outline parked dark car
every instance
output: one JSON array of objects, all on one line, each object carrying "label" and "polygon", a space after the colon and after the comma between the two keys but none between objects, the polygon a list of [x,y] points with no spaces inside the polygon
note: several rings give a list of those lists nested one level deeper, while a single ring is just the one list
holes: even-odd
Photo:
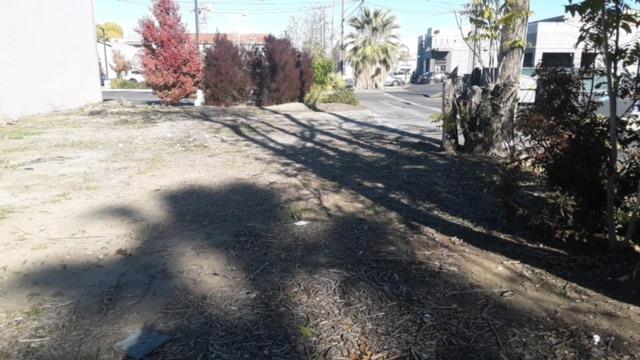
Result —
[{"label": "parked dark car", "polygon": [[426,73],[420,76],[418,80],[419,85],[420,84],[428,84],[444,82],[442,81],[451,75],[447,72],[438,72],[436,73]]},{"label": "parked dark car", "polygon": [[426,73],[419,76],[417,82],[419,84],[430,84],[431,82],[431,75],[430,73]]},{"label": "parked dark car", "polygon": [[418,73],[414,70],[411,75],[410,79],[410,83],[413,84],[418,84],[419,78],[419,77]]}]

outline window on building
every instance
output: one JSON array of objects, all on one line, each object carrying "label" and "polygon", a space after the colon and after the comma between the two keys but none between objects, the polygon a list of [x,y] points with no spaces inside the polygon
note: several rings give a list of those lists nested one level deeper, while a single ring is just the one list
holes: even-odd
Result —
[{"label": "window on building", "polygon": [[580,67],[584,69],[592,68],[594,65],[596,58],[597,54],[595,53],[591,53],[583,52],[581,56],[581,60]]},{"label": "window on building", "polygon": [[446,72],[446,61],[436,61],[435,64],[434,68],[434,72]]},{"label": "window on building", "polygon": [[533,59],[533,53],[526,53],[524,54],[523,67],[532,67],[534,66]]},{"label": "window on building", "polygon": [[542,53],[541,67],[556,67],[573,68],[573,53]]}]

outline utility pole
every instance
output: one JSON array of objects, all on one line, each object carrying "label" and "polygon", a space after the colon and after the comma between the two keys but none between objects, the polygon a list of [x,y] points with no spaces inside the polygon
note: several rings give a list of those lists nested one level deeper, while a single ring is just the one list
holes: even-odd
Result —
[{"label": "utility pole", "polygon": [[333,53],[334,48],[335,44],[335,37],[334,24],[335,4],[335,0],[332,0],[331,11],[331,25],[330,50],[330,55],[334,54]]},{"label": "utility pole", "polygon": [[196,31],[195,35],[197,50],[198,48],[198,53],[200,53],[199,34],[199,13],[198,0],[194,0],[195,10],[194,8],[195,16],[195,27]]},{"label": "utility pole", "polygon": [[344,60],[345,56],[344,51],[344,20],[345,22],[344,15],[344,0],[341,0],[341,30],[340,51],[340,66],[339,64],[341,74],[344,76],[345,73],[344,68]]},{"label": "utility pole", "polygon": [[102,41],[103,43],[104,58],[105,68],[105,76],[107,80],[109,79],[108,70],[108,61],[106,47],[106,39],[105,30],[103,26],[101,29],[103,37]]},{"label": "utility pole", "polygon": [[326,20],[325,19],[326,7],[323,6],[321,9],[322,9],[322,13],[321,32],[321,40],[323,56],[327,54],[325,52],[326,50],[326,42],[325,35],[326,31],[325,28],[325,24]]}]

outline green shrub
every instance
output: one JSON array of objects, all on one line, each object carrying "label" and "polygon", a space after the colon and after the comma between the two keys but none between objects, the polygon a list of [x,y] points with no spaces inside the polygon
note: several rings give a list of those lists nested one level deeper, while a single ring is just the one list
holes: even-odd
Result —
[{"label": "green shrub", "polygon": [[540,224],[547,227],[558,238],[565,240],[577,240],[592,243],[605,237],[600,236],[606,228],[605,220],[607,155],[610,147],[607,142],[607,124],[605,119],[596,113],[597,104],[584,95],[581,75],[557,69],[539,69],[535,72],[539,76],[536,103],[531,107],[521,112],[517,124],[517,129],[526,137],[528,145],[526,152],[533,166],[541,173],[548,189],[554,193],[546,197],[547,204],[536,219]]},{"label": "green shrub", "polygon": [[335,66],[332,60],[324,57],[318,57],[313,63],[313,67],[315,83],[323,87],[331,83],[331,76],[334,75],[334,70]]},{"label": "green shrub", "polygon": [[348,88],[343,88],[330,93],[326,96],[324,100],[325,103],[341,103],[356,106],[360,104],[353,90]]},{"label": "green shrub", "polygon": [[313,105],[320,103],[340,103],[358,106],[359,102],[352,89],[347,88],[345,80],[338,74],[331,72],[324,77],[324,85],[320,85],[317,80],[305,97],[304,102],[308,104]]},{"label": "green shrub", "polygon": [[114,79],[112,80],[111,81],[111,88],[114,89],[144,89],[148,88],[144,82],[134,82],[124,79]]},{"label": "green shrub", "polygon": [[323,96],[325,96],[326,91],[324,87],[317,85],[319,84],[314,84],[311,88],[310,90],[305,97],[304,102],[308,104],[314,105],[318,103],[322,103]]},{"label": "green shrub", "polygon": [[346,82],[341,76],[336,73],[331,73],[328,77],[328,81],[327,86],[331,88],[332,90],[336,90],[343,89],[347,87],[347,83]]}]

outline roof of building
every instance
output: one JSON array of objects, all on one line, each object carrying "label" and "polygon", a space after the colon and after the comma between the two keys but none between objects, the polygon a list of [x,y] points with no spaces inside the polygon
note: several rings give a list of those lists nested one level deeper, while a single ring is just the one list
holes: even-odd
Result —
[{"label": "roof of building", "polygon": [[[264,44],[269,34],[257,33],[240,34],[232,33],[220,33],[220,35],[225,36],[230,40],[237,41],[239,36],[239,42],[242,44]],[[199,43],[213,43],[217,33],[199,33]],[[188,35],[192,38],[191,39],[195,41],[195,34],[192,33]]]},{"label": "roof of building", "polygon": [[561,15],[559,16],[552,17],[550,18],[542,19],[534,21],[530,21],[529,24],[537,23],[542,22],[564,22],[571,18],[566,15]]}]

